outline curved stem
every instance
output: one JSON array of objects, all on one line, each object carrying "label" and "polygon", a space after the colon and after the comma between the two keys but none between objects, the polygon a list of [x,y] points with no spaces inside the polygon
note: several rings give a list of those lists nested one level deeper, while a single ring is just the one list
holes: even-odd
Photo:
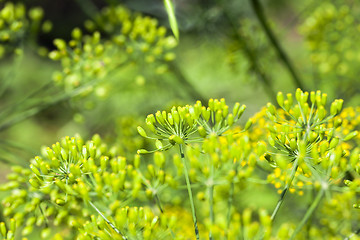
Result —
[{"label": "curved stem", "polygon": [[311,216],[316,208],[319,204],[323,196],[324,196],[325,190],[324,188],[321,188],[312,204],[311,205],[308,209],[301,221],[299,225],[296,228],[291,236],[289,240],[291,240],[295,239],[295,237],[299,232]]},{"label": "curved stem", "polygon": [[[209,195],[209,204],[210,216],[211,226],[215,225],[214,224],[214,217],[213,202],[214,202],[213,199],[214,185],[208,187]],[[209,240],[213,240],[211,229],[210,227],[209,234]]]},{"label": "curved stem", "polygon": [[234,181],[232,181],[230,185],[229,195],[228,199],[228,203],[227,220],[227,230],[226,235],[228,240],[228,231],[230,227],[231,217],[231,207],[233,202],[234,186]]},{"label": "curved stem", "polygon": [[290,187],[295,176],[296,171],[298,167],[298,158],[296,158],[295,162],[294,162],[292,170],[290,176],[290,178],[282,192],[279,200],[271,216],[271,220],[274,221],[275,218],[285,198],[285,196],[287,192]]},{"label": "curved stem", "polygon": [[185,156],[182,144],[179,144],[179,148],[181,157],[183,164],[185,177],[188,193],[191,207],[193,220],[194,224],[194,228],[196,237],[197,240],[201,239],[200,238],[197,222],[195,207],[192,194],[191,185],[187,168],[187,165],[185,160]]},{"label": "curved stem", "polygon": [[211,229],[215,222],[214,211],[213,207],[214,203],[213,197],[214,193],[214,179],[213,181],[214,173],[214,167],[212,159],[211,159],[210,163],[211,167],[210,165],[211,170],[210,181],[208,185],[209,201],[209,207],[211,226],[209,232],[209,240],[213,240]]},{"label": "curved stem", "polygon": [[90,201],[87,202],[95,209],[95,210],[109,225],[114,231],[122,236],[122,239],[127,240],[127,237],[122,233],[107,219],[95,205]]},{"label": "curved stem", "polygon": [[258,19],[266,35],[270,42],[273,46],[277,53],[280,59],[291,75],[294,82],[295,86],[304,90],[305,90],[304,85],[302,81],[296,72],[291,61],[281,46],[275,35],[272,31],[270,27],[267,22],[267,20],[262,7],[259,1],[260,0],[250,0],[251,4],[256,16]]},{"label": "curved stem", "polygon": [[184,88],[187,92],[190,97],[195,100],[199,100],[203,103],[206,103],[207,101],[202,95],[199,91],[196,90],[196,89],[189,81],[185,76],[182,71],[179,67],[175,62],[168,62],[167,65],[169,66],[170,70],[176,77],[176,78],[178,81]]},{"label": "curved stem", "polygon": [[232,30],[232,34],[236,39],[241,46],[244,53],[249,61],[251,66],[249,70],[253,71],[258,79],[263,85],[264,90],[270,99],[274,102],[276,102],[276,93],[273,86],[271,78],[263,71],[256,55],[256,54],[250,45],[246,40],[243,33],[239,31],[238,26],[234,23],[237,21],[234,21],[226,9],[225,10],[225,19],[228,23]]}]

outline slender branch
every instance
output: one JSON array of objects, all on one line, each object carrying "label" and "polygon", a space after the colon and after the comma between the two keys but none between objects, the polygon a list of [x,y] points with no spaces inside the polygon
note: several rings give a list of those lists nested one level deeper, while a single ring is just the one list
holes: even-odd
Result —
[{"label": "slender branch", "polygon": [[295,70],[295,69],[292,63],[287,55],[281,46],[278,40],[268,24],[264,11],[261,5],[259,0],[250,0],[251,5],[255,13],[255,14],[259,21],[267,37],[273,46],[277,53],[280,59],[291,75],[294,82],[295,86],[304,90],[305,90],[305,87],[302,81]]},{"label": "slender branch", "polygon": [[[214,173],[214,166],[212,160],[211,161],[211,170],[210,181],[208,184],[207,189],[208,187],[209,201],[209,208],[210,216],[211,226],[213,226],[215,221],[214,212],[214,207],[213,209],[214,202],[213,198],[214,194],[214,179],[213,181]],[[209,236],[209,240],[213,240],[211,228],[210,227]]]},{"label": "slender branch", "polygon": [[158,207],[161,213],[163,214],[164,213],[163,209],[161,205],[160,199],[157,193],[155,193],[155,196],[154,196]]},{"label": "slender branch", "polygon": [[75,0],[75,1],[85,14],[92,19],[94,19],[94,18],[98,13],[99,12],[95,4],[90,0]]},{"label": "slender branch", "polygon": [[167,65],[169,66],[170,70],[176,77],[176,78],[181,85],[182,85],[189,95],[189,96],[195,100],[199,100],[203,103],[206,103],[207,101],[202,95],[201,93],[197,91],[195,87],[191,84],[185,76],[182,71],[176,63],[172,62],[168,62]]},{"label": "slender branch", "polygon": [[231,207],[233,202],[234,188],[234,181],[232,181],[230,185],[229,195],[228,200],[228,204],[227,221],[227,226],[226,230],[227,229],[226,233],[227,239],[229,239],[227,235],[228,235],[228,230],[230,229],[231,215]]},{"label": "slender branch", "polygon": [[291,170],[290,178],[282,192],[279,200],[271,216],[271,220],[274,221],[275,218],[285,198],[287,192],[291,185],[298,167],[298,159],[297,157],[293,165],[292,172]]},{"label": "slender branch", "polygon": [[50,101],[42,103],[32,107],[33,108],[29,107],[29,109],[25,110],[24,110],[18,114],[14,114],[14,116],[11,116],[10,120],[0,124],[0,132],[5,130],[10,127],[16,124],[25,120],[30,117],[35,115],[44,109],[51,106],[55,104],[72,98],[81,94],[85,91],[86,91],[87,87],[92,85],[95,80],[94,80],[68,93],[60,95],[61,96],[54,96]]},{"label": "slender branch", "polygon": [[300,231],[305,224],[311,216],[316,208],[319,204],[323,196],[324,196],[325,190],[324,188],[321,188],[312,204],[311,205],[308,209],[301,221],[299,225],[296,228],[291,236],[289,240],[291,240],[295,239],[295,237]]},{"label": "slender branch", "polygon": [[276,102],[276,94],[273,88],[272,82],[269,76],[265,74],[265,73],[262,69],[257,59],[257,56],[249,45],[245,38],[239,30],[237,25],[234,22],[229,13],[228,13],[226,9],[224,13],[225,15],[225,19],[230,27],[231,27],[233,36],[234,36],[241,46],[243,51],[250,63],[251,67],[250,69],[254,72],[259,80],[263,85],[264,86],[264,90],[269,97],[273,102]]},{"label": "slender branch", "polygon": [[196,234],[196,239],[199,240],[200,238],[197,222],[195,207],[192,194],[191,185],[187,168],[187,164],[186,164],[184,152],[182,144],[179,144],[179,148],[181,157],[183,163],[185,178],[187,186],[188,193],[191,207],[193,220],[194,224],[195,236]]},{"label": "slender branch", "polygon": [[90,201],[87,202],[95,209],[95,210],[109,225],[114,231],[122,236],[122,239],[127,240],[127,237],[122,233],[107,219],[95,205]]}]

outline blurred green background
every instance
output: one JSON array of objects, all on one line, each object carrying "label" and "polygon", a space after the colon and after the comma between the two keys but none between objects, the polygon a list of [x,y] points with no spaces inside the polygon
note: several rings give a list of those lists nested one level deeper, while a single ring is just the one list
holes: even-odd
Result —
[{"label": "blurred green background", "polygon": [[[143,60],[143,51],[134,56],[128,65],[114,68],[111,77],[104,77],[89,96],[78,98],[64,97],[63,85],[53,83],[54,72],[66,72],[60,62],[49,59],[48,52],[55,50],[54,39],[60,38],[70,42],[73,28],[78,28],[90,36],[95,30],[100,32],[102,41],[111,40],[116,33],[116,29],[111,33],[98,21],[99,15],[107,13],[102,8],[111,8],[120,4],[133,13],[137,12],[157,20],[159,26],[165,26],[168,30],[166,36],[171,36],[166,12],[162,1],[157,0],[115,1],[67,0],[33,1],[13,1],[14,5],[23,4],[26,10],[22,20],[23,32],[15,32],[9,40],[5,35],[12,29],[3,10],[1,34],[2,58],[0,62],[0,136],[1,161],[6,164],[19,164],[26,165],[28,160],[39,152],[41,146],[54,144],[61,136],[81,134],[85,139],[96,132],[109,140],[120,139],[127,134],[120,124],[128,124],[131,129],[148,114],[159,109],[165,109],[175,104],[185,104],[210,98],[225,98],[230,105],[236,101],[247,105],[247,118],[257,112],[269,101],[273,101],[276,91],[293,92],[298,86],[308,90],[324,90],[331,98],[344,98],[346,105],[358,105],[360,48],[357,43],[359,38],[359,5],[350,0],[316,1],[245,1],[200,0],[174,1],[177,19],[180,31],[180,39],[176,47],[170,49],[176,59],[164,63],[160,59],[162,70]],[[123,56],[129,53],[125,46],[124,50],[105,57],[115,62],[118,54]],[[1,1],[0,5],[4,10],[9,2]],[[36,12],[30,13],[35,6],[41,17],[36,17]],[[97,27],[89,30],[91,20]],[[130,44],[138,44],[133,38]]]}]

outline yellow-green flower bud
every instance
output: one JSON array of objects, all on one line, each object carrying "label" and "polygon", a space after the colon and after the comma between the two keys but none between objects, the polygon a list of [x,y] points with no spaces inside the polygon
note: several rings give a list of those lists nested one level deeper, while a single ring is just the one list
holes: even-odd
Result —
[{"label": "yellow-green flower bud", "polygon": [[6,237],[6,235],[7,231],[6,226],[4,222],[0,222],[0,232],[2,236],[2,237]]},{"label": "yellow-green flower bud", "polygon": [[137,129],[138,132],[141,136],[146,138],[147,136],[147,135],[144,129],[140,126],[138,126]]},{"label": "yellow-green flower bud", "polygon": [[42,8],[38,7],[35,7],[29,10],[29,16],[31,20],[35,21],[39,21],[43,18],[44,12]]},{"label": "yellow-green flower bud", "polygon": [[215,110],[214,99],[210,98],[212,99],[209,99],[208,104],[208,108],[209,106],[210,110],[214,111]]},{"label": "yellow-green flower bud", "polygon": [[209,121],[211,113],[211,112],[210,108],[208,108],[202,107],[202,115],[205,121]]},{"label": "yellow-green flower bud", "polygon": [[249,129],[252,125],[253,123],[253,121],[250,117],[249,119],[245,125],[244,129],[245,131]]},{"label": "yellow-green flower bud", "polygon": [[135,168],[138,169],[140,166],[141,161],[140,156],[141,155],[136,154],[134,157],[134,162],[133,163]]},{"label": "yellow-green flower bud", "polygon": [[174,145],[177,143],[178,144],[184,144],[184,140],[180,137],[177,135],[171,135],[169,138],[170,143]]},{"label": "yellow-green flower bud", "polygon": [[248,208],[246,208],[243,212],[242,218],[243,222],[244,227],[245,226],[249,226],[251,222],[252,211]]},{"label": "yellow-green flower bud", "polygon": [[154,162],[156,165],[157,166],[160,168],[164,168],[165,162],[165,158],[164,154],[159,152],[155,152],[154,155]]},{"label": "yellow-green flower bud", "polygon": [[358,135],[358,131],[354,131],[348,134],[344,137],[343,141],[348,141],[352,139]]},{"label": "yellow-green flower bud", "polygon": [[292,106],[293,104],[293,97],[291,93],[288,93],[287,95],[287,99],[289,106]]},{"label": "yellow-green flower bud", "polygon": [[312,104],[315,104],[316,102],[316,93],[313,91],[311,91],[310,94],[310,100]]},{"label": "yellow-green flower bud", "polygon": [[301,97],[303,94],[303,93],[300,88],[297,88],[295,95],[296,99],[300,104],[301,102]]},{"label": "yellow-green flower bud", "polygon": [[276,116],[276,110],[274,106],[275,105],[270,104],[272,103],[267,103],[267,109],[270,114],[274,116],[275,114]]},{"label": "yellow-green flower bud", "polygon": [[321,103],[324,107],[326,105],[327,101],[327,94],[325,93],[323,93],[321,97]]},{"label": "yellow-green flower bud", "polygon": [[218,110],[215,114],[215,119],[216,123],[218,123],[222,121],[222,110]]},{"label": "yellow-green flower bud", "polygon": [[144,149],[139,149],[138,151],[137,149],[137,154],[146,154],[150,153],[150,152]]},{"label": "yellow-green flower bud", "polygon": [[165,123],[165,121],[160,111],[157,111],[155,114],[156,119],[159,124],[164,125]]},{"label": "yellow-green flower bud", "polygon": [[333,138],[330,142],[329,148],[331,149],[335,148],[338,144],[339,142],[339,138]]},{"label": "yellow-green flower bud", "polygon": [[32,170],[35,175],[40,176],[41,174],[39,170],[37,170],[39,169],[35,167],[34,164],[30,164],[30,169]]},{"label": "yellow-green flower bud", "polygon": [[161,150],[163,147],[163,145],[161,141],[157,139],[155,142],[155,145],[158,150]]}]

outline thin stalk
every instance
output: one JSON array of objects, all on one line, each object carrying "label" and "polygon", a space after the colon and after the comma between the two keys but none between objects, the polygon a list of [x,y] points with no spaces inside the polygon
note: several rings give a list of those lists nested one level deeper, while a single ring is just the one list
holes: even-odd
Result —
[{"label": "thin stalk", "polygon": [[214,203],[213,199],[214,185],[208,187],[209,195],[209,206],[210,216],[211,226],[209,232],[209,240],[213,240],[211,229],[214,224],[214,216],[213,203]]},{"label": "thin stalk", "polygon": [[200,238],[197,222],[196,212],[192,194],[191,185],[187,168],[186,159],[185,161],[185,156],[182,144],[179,144],[179,148],[182,161],[184,169],[185,178],[187,186],[188,193],[191,207],[193,220],[194,224],[194,228],[196,237],[197,240],[201,239]]},{"label": "thin stalk", "polygon": [[163,208],[162,208],[160,200],[158,194],[156,193],[154,197],[155,197],[156,202],[159,209],[162,214],[164,213]]},{"label": "thin stalk", "polygon": [[274,221],[275,218],[285,198],[287,192],[291,185],[298,167],[298,159],[297,157],[293,165],[292,172],[291,170],[290,178],[282,192],[279,200],[271,216],[271,220]]},{"label": "thin stalk", "polygon": [[[228,204],[227,221],[227,230],[229,230],[231,219],[231,207],[233,202],[234,188],[234,182],[232,181],[230,185],[229,195],[228,200]],[[226,235],[228,234],[226,231]],[[228,235],[227,238],[228,240]]]},{"label": "thin stalk", "polygon": [[114,231],[122,236],[122,239],[127,240],[127,237],[110,222],[101,212],[91,201],[88,201],[88,202],[101,217],[105,220]]},{"label": "thin stalk", "polygon": [[289,73],[292,77],[295,86],[304,90],[305,90],[304,85],[302,81],[295,70],[295,69],[292,63],[287,55],[281,46],[278,40],[268,24],[268,22],[264,13],[264,11],[259,1],[260,0],[250,0],[250,2],[255,14],[259,21],[261,26],[266,34],[267,37],[270,42],[273,46],[273,47],[276,51],[279,57],[279,58],[287,69]]},{"label": "thin stalk", "polygon": [[[155,196],[154,196],[158,207],[162,215],[163,213],[164,215],[164,211],[162,207],[160,199],[158,194],[156,192]],[[176,235],[175,237],[175,234],[172,229],[168,226],[168,230],[169,229],[173,239],[175,239]]]},{"label": "thin stalk", "polygon": [[190,97],[195,100],[199,100],[203,103],[204,103],[208,102],[206,100],[199,91],[196,90],[196,89],[189,81],[185,76],[182,71],[176,63],[172,62],[169,62],[167,63],[169,67],[171,72],[176,76],[176,78],[178,81],[184,88],[187,92]]},{"label": "thin stalk", "polygon": [[242,48],[243,53],[245,54],[251,65],[250,70],[255,73],[256,76],[263,86],[263,88],[266,93],[270,99],[274,102],[276,102],[276,94],[273,86],[272,81],[270,78],[261,67],[260,63],[258,62],[258,58],[256,54],[250,45],[246,40],[242,33],[238,28],[238,26],[234,23],[237,22],[233,20],[229,13],[225,10],[224,15],[225,13],[225,19],[228,23],[231,28],[232,32],[232,34],[237,41],[238,41]]},{"label": "thin stalk", "polygon": [[295,239],[295,237],[300,231],[305,224],[311,216],[316,208],[319,204],[323,196],[324,196],[325,190],[324,188],[321,188],[312,204],[311,205],[308,209],[301,221],[299,225],[296,228],[291,236],[289,240],[291,240]]},{"label": "thin stalk", "polygon": [[10,120],[7,121],[3,123],[0,123],[0,132],[5,130],[10,127],[31,117],[35,115],[46,108],[56,104],[57,103],[64,101],[81,94],[89,85],[91,86],[91,84],[86,84],[84,86],[74,90],[72,92],[62,95],[58,96],[54,96],[50,101],[39,104],[33,107],[26,110],[24,110],[18,114],[14,114],[14,116],[10,116]]},{"label": "thin stalk", "polygon": [[212,161],[211,162],[211,172],[210,181],[211,181],[208,185],[209,201],[209,207],[210,217],[211,225],[209,233],[209,240],[213,240],[211,229],[214,224],[215,220],[214,215],[214,211],[213,206],[214,202],[213,198],[214,192],[214,184],[213,180],[214,172],[214,167]]},{"label": "thin stalk", "polygon": [[81,9],[86,15],[92,19],[98,14],[98,10],[95,4],[90,0],[77,0],[75,1]]}]

